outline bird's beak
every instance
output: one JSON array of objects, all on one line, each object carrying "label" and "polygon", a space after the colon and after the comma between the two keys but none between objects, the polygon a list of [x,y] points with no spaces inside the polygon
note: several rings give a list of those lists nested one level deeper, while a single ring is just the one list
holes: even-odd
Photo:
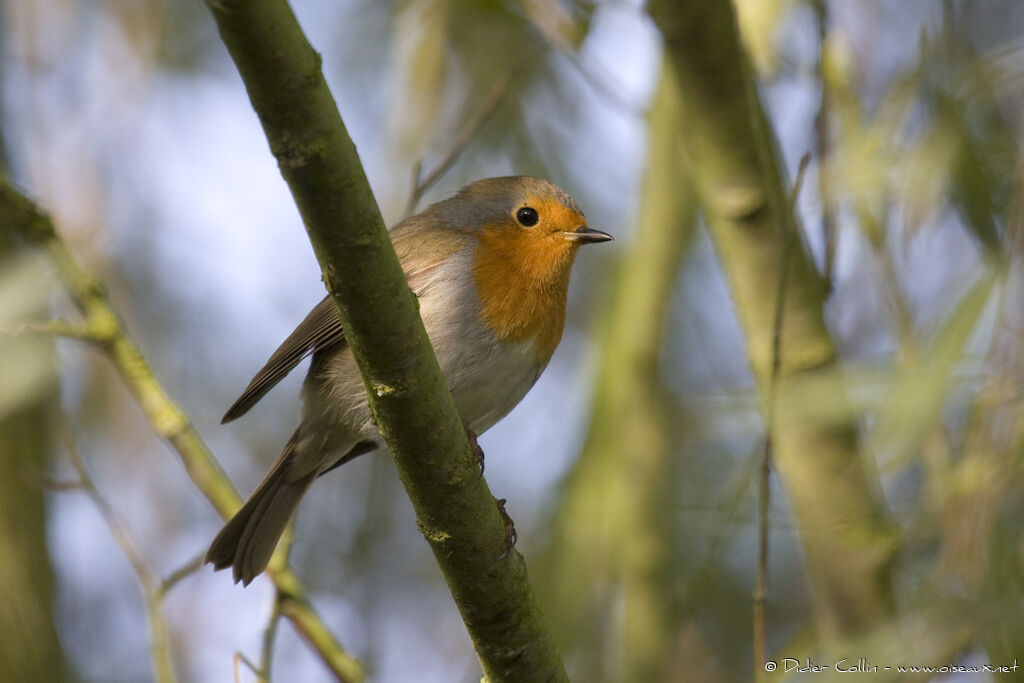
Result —
[{"label": "bird's beak", "polygon": [[571,232],[567,231],[561,234],[568,240],[583,244],[610,241],[614,239],[611,235],[602,231],[586,227],[584,227],[576,231]]}]

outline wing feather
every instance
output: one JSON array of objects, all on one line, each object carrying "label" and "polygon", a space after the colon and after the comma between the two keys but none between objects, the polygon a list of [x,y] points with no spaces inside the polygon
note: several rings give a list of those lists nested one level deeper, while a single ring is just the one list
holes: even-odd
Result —
[{"label": "wing feather", "polygon": [[[306,357],[312,354],[346,342],[340,319],[329,295],[317,305],[274,353],[222,418],[222,425],[243,415]],[[454,230],[435,227],[439,222],[428,211],[400,223],[390,234],[411,288],[418,295],[434,270],[443,262],[465,246],[467,236]]]},{"label": "wing feather", "polygon": [[323,299],[306,317],[286,340],[278,348],[222,418],[222,424],[229,422],[243,415],[286,375],[307,356],[313,353],[344,342],[344,333],[337,311],[329,295]]}]

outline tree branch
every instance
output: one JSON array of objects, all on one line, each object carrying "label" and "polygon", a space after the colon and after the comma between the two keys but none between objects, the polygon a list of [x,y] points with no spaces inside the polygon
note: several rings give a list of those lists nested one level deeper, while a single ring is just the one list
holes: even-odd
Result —
[{"label": "tree branch", "polygon": [[420,319],[416,301],[405,280],[357,154],[321,72],[321,59],[309,44],[285,0],[207,0],[223,40],[240,73],[283,176],[289,186],[304,221],[327,286],[339,310],[349,342],[362,373],[377,427],[389,446],[424,535],[433,550],[472,639],[488,681],[566,681],[564,667],[534,599],[522,556],[516,552],[501,560],[506,531],[494,501],[472,455],[470,446]]}]

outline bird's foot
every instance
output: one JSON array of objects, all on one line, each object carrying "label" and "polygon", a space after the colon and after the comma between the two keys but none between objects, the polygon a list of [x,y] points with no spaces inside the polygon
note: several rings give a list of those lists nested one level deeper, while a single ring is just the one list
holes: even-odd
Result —
[{"label": "bird's foot", "polygon": [[474,461],[479,468],[479,477],[483,476],[485,465],[485,455],[477,440],[477,434],[470,428],[468,424],[464,422],[463,426],[473,454]]},{"label": "bird's foot", "polygon": [[505,509],[507,499],[503,498],[494,500],[505,527],[505,543],[504,552],[499,556],[499,560],[505,559],[508,556],[518,540],[518,536],[514,522]]}]

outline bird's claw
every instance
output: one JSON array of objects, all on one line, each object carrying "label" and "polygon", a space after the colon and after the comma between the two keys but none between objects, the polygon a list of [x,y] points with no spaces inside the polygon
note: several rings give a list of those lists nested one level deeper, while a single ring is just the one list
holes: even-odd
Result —
[{"label": "bird's claw", "polygon": [[475,463],[479,468],[479,473],[478,478],[483,476],[485,465],[485,456],[483,451],[478,442],[476,433],[464,422],[464,429],[472,451]]},{"label": "bird's claw", "polygon": [[503,560],[508,556],[518,540],[518,536],[514,522],[505,509],[507,499],[503,498],[494,500],[505,527],[505,543],[504,552],[499,556],[498,560]]}]

